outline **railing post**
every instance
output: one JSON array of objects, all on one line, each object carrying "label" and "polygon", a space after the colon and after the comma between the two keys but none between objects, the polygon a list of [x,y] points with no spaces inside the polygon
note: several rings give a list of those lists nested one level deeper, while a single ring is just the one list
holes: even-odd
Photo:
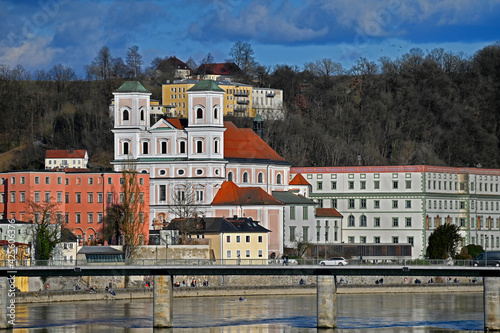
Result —
[{"label": "railing post", "polygon": [[317,328],[337,328],[337,300],[336,289],[335,276],[328,275],[330,276],[317,276]]}]

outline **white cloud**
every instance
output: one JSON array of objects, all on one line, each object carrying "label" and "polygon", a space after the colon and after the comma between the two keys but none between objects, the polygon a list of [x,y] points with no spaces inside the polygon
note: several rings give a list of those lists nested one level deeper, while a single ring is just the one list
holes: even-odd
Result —
[{"label": "white cloud", "polygon": [[0,63],[11,66],[12,67],[18,64],[22,64],[26,68],[30,70],[50,65],[56,56],[58,56],[61,50],[49,46],[53,38],[47,37],[38,37],[36,38],[29,38],[25,40],[18,46],[6,46],[4,42],[0,44]]}]

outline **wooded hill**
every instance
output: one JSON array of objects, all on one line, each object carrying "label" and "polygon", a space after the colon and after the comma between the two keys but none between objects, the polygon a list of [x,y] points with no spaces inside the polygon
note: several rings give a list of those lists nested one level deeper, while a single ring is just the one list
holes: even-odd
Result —
[{"label": "wooded hill", "polygon": [[[416,49],[394,60],[382,58],[376,63],[361,59],[348,71],[328,59],[306,64],[303,69],[286,65],[279,65],[257,74],[261,86],[283,89],[287,115],[284,121],[265,121],[265,140],[283,157],[296,166],[387,165],[419,164],[500,168],[500,43],[483,48],[470,58],[439,49],[426,53]],[[112,94],[123,82],[124,78],[100,80],[76,80],[71,76],[55,76],[48,80],[27,80],[32,77],[20,67],[11,70],[4,67],[0,72],[0,170],[38,169],[43,166],[45,149],[88,149],[91,167],[107,169],[113,156],[112,122],[109,116],[109,105]],[[139,80],[154,93],[152,97],[161,100],[161,87],[145,76]],[[239,126],[252,127],[251,119],[231,118]]]}]

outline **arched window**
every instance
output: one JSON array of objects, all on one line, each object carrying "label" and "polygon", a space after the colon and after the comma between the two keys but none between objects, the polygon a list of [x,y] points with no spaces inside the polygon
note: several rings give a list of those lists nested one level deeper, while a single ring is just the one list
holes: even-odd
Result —
[{"label": "arched window", "polygon": [[348,226],[350,227],[354,227],[355,225],[355,219],[353,215],[350,215],[348,218]]},{"label": "arched window", "polygon": [[258,183],[263,183],[263,174],[261,171],[258,175],[258,180],[257,178]]},{"label": "arched window", "polygon": [[214,119],[217,119],[218,117],[218,109],[216,106],[214,109]]},{"label": "arched window", "polygon": [[147,141],[144,141],[143,144],[143,154],[148,154],[149,152],[148,147],[149,149],[149,145]]},{"label": "arched window", "polygon": [[184,141],[180,141],[179,144],[179,153],[183,154],[186,153],[186,142]]},{"label": "arched window", "polygon": [[277,184],[281,184],[282,182],[282,178],[281,174],[278,174],[276,177],[276,182]]},{"label": "arched window", "polygon": [[123,121],[128,121],[129,119],[129,112],[128,110],[124,110],[123,113]]},{"label": "arched window", "polygon": [[123,145],[123,154],[125,155],[129,154],[129,144],[128,142],[124,142]]},{"label": "arched window", "polygon": [[360,226],[362,227],[366,227],[367,225],[367,217],[364,215],[363,214],[360,218]]},{"label": "arched window", "polygon": [[243,183],[248,183],[249,179],[248,181],[248,173],[246,172],[244,172],[243,177]]},{"label": "arched window", "polygon": [[203,117],[203,110],[200,108],[198,108],[196,114],[196,118],[198,119],[202,119]]},{"label": "arched window", "polygon": [[227,180],[229,181],[233,181],[233,172],[229,172],[227,176]]},{"label": "arched window", "polygon": [[143,121],[144,121],[144,110],[141,110],[140,120]]},{"label": "arched window", "polygon": [[197,141],[196,142],[196,153],[203,153],[203,141],[199,140]]},{"label": "arched window", "polygon": [[219,153],[219,140],[214,140],[214,153]]}]

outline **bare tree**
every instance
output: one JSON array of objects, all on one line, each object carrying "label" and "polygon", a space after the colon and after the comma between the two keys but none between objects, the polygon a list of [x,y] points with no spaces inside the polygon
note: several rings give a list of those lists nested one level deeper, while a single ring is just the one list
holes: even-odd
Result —
[{"label": "bare tree", "polygon": [[229,54],[234,63],[242,70],[243,74],[247,75],[252,74],[256,66],[256,62],[254,56],[254,52],[250,43],[245,42],[241,41],[237,41],[232,47]]},{"label": "bare tree", "polygon": [[57,218],[57,208],[59,204],[49,198],[43,202],[36,202],[32,200],[28,200],[26,206],[26,217],[33,221],[31,232],[34,246],[34,255],[35,259],[45,261],[51,259],[54,249],[60,241],[62,221]]},{"label": "bare tree", "polygon": [[85,66],[85,68],[88,79],[100,80],[104,80],[109,79],[111,75],[112,59],[110,50],[107,46],[103,46],[98,52],[97,56],[94,59],[90,65]]},{"label": "bare tree", "polygon": [[171,193],[171,204],[168,209],[171,216],[175,217],[179,222],[175,224],[177,229],[179,230],[179,243],[184,244],[189,241],[188,235],[194,228],[194,220],[203,213],[200,204],[202,198],[200,198],[200,192],[197,192],[191,183],[185,182],[186,183],[174,185],[173,190]]},{"label": "bare tree", "polygon": [[143,196],[139,182],[139,177],[134,165],[128,165],[122,172],[123,179],[122,190],[120,194],[120,201],[122,208],[122,213],[121,217],[118,221],[118,226],[123,243],[125,255],[126,259],[132,258],[138,246],[141,242],[140,236],[144,227],[146,213]]},{"label": "bare tree", "polygon": [[143,63],[142,56],[139,52],[139,46],[135,45],[128,48],[127,53],[126,62],[131,72],[133,77],[136,78],[141,75],[141,67]]},{"label": "bare tree", "polygon": [[305,69],[309,71],[315,75],[315,76],[319,76],[328,77],[336,75],[340,75],[344,73],[344,71],[340,63],[334,62],[332,59],[324,58],[313,63],[311,62],[305,64]]}]

